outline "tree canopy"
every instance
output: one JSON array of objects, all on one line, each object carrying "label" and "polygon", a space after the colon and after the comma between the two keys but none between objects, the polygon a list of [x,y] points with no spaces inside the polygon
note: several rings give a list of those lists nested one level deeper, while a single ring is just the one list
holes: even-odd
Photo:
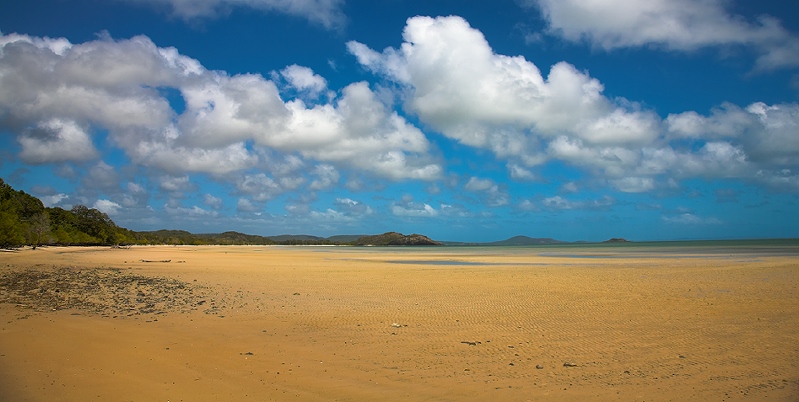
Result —
[{"label": "tree canopy", "polygon": [[405,235],[394,232],[373,236],[335,236],[328,238],[309,236],[293,236],[289,235],[269,237],[245,234],[233,231],[211,234],[194,234],[181,230],[135,231],[117,226],[106,213],[83,205],[75,205],[69,211],[59,207],[45,207],[38,198],[14,189],[0,178],[0,248],[12,248],[27,245],[35,247],[42,245],[130,245],[134,244],[205,245],[380,245],[439,245],[441,244],[419,234]]}]

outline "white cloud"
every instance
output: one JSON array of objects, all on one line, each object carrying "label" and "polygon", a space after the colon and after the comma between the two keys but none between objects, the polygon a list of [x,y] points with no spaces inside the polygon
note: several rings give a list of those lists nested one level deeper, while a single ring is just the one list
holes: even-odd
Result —
[{"label": "white cloud", "polygon": [[52,207],[58,205],[62,201],[69,198],[67,194],[59,193],[57,194],[41,196],[39,197],[43,204],[47,207]]},{"label": "white cloud", "polygon": [[321,190],[328,189],[338,184],[340,177],[340,175],[334,167],[329,165],[319,165],[314,168],[312,174],[317,177],[315,178],[308,187],[312,190]]},{"label": "white cloud", "polygon": [[223,205],[223,200],[210,194],[205,194],[203,198],[203,202],[208,206],[216,210],[221,208]]},{"label": "white cloud", "polygon": [[260,208],[247,199],[243,198],[239,198],[237,202],[237,211],[242,212],[255,212],[259,210]]},{"label": "white cloud", "polygon": [[759,70],[799,66],[799,36],[786,30],[776,18],[764,15],[751,22],[741,16],[732,14],[725,7],[729,2],[722,0],[598,0],[592,1],[570,0],[526,0],[526,4],[538,7],[548,22],[550,32],[573,42],[586,41],[597,47],[608,50],[628,47],[659,46],[669,50],[692,51],[700,48],[735,45],[751,48],[759,55],[756,66]]},{"label": "white cloud", "polygon": [[207,210],[195,205],[190,208],[181,207],[177,202],[169,202],[164,207],[166,212],[171,215],[178,216],[185,219],[198,219],[214,217],[218,216],[218,212]]},{"label": "white cloud", "polygon": [[143,207],[147,207],[147,202],[149,199],[150,194],[142,185],[132,182],[128,182],[126,186],[126,191],[122,194],[121,205],[127,208]]},{"label": "white cloud", "polygon": [[343,213],[329,208],[323,212],[317,211],[311,211],[310,214],[311,218],[315,220],[329,222],[331,221],[336,222],[347,222],[354,221],[354,218]]},{"label": "white cloud", "polygon": [[[469,146],[490,150],[499,158],[507,160],[509,176],[520,181],[535,178],[534,167],[552,160],[560,160],[584,169],[624,191],[637,192],[658,189],[657,183],[692,177],[719,178],[739,178],[776,183],[781,181],[768,179],[784,168],[796,170],[799,157],[799,136],[795,135],[799,121],[799,105],[754,103],[744,109],[730,104],[724,104],[707,117],[691,111],[661,119],[657,114],[623,98],[610,99],[603,95],[604,87],[598,80],[564,62],[556,63],[545,77],[532,62],[522,58],[495,54],[481,33],[459,17],[415,17],[408,20],[400,47],[375,51],[358,42],[348,42],[348,49],[364,67],[400,85],[406,110],[416,114],[422,122],[449,137]],[[635,14],[644,3],[638,2],[630,8],[615,7],[613,12]],[[754,174],[759,171],[765,172],[760,178]],[[590,3],[602,6],[604,1]]]},{"label": "white cloud", "polygon": [[193,188],[193,185],[190,181],[189,176],[181,176],[177,177],[171,176],[164,176],[160,178],[159,187],[162,190],[169,192],[176,192],[187,191]]},{"label": "white cloud", "polygon": [[100,161],[89,169],[88,173],[82,180],[84,187],[93,189],[114,190],[119,188],[120,182],[119,175],[114,167],[102,161]]},{"label": "white cloud", "polygon": [[112,216],[117,214],[122,207],[121,205],[112,201],[104,199],[99,199],[94,203],[93,208]]},{"label": "white cloud", "polygon": [[499,186],[493,181],[489,179],[483,179],[476,177],[471,177],[464,187],[468,191],[474,192],[479,194],[485,198],[489,206],[495,207],[507,205],[509,202],[509,197],[507,193],[499,188]]},{"label": "white cloud", "polygon": [[265,145],[282,150],[297,150],[306,157],[322,161],[342,164],[373,172],[381,176],[393,179],[412,179],[431,180],[440,177],[442,168],[427,155],[430,145],[424,134],[378,100],[366,82],[358,82],[344,88],[340,99],[334,104],[319,105],[309,108],[301,101],[297,100],[286,103],[291,115],[286,124],[286,129],[281,133],[271,133],[256,139]]},{"label": "white cloud", "polygon": [[482,179],[475,177],[471,177],[465,186],[466,190],[475,192],[482,191],[488,191],[493,190],[497,188],[496,184],[490,179]]},{"label": "white cloud", "polygon": [[[252,175],[245,175],[235,184],[238,192],[251,196],[255,201],[264,202],[270,200],[286,191],[280,184],[270,177],[262,173]],[[242,200],[249,202],[245,199],[239,199],[239,205],[242,205]],[[248,207],[246,203],[244,207]]]},{"label": "white cloud", "polygon": [[280,71],[281,76],[288,81],[289,84],[298,91],[303,91],[307,92],[313,97],[317,96],[327,89],[327,81],[322,77],[314,73],[310,68],[293,64]]},{"label": "white cloud", "polygon": [[353,200],[349,198],[337,198],[335,201],[336,209],[349,216],[358,216],[360,217],[373,214],[374,210],[369,206],[359,201]]},{"label": "white cloud", "polygon": [[630,193],[647,192],[655,188],[654,180],[650,177],[624,177],[624,178],[612,180],[611,183],[617,190],[624,192]]},{"label": "white cloud", "polygon": [[348,42],[348,48],[365,67],[408,87],[410,92],[405,107],[449,137],[471,146],[489,149],[501,157],[524,157],[537,154],[539,137],[544,139],[567,133],[592,143],[605,144],[636,144],[649,141],[658,136],[658,119],[653,113],[639,110],[635,104],[610,100],[602,95],[603,86],[595,79],[564,62],[555,64],[545,78],[536,66],[522,57],[510,57],[494,53],[481,33],[472,28],[461,17],[415,17],[408,20],[403,36],[405,41],[399,49],[387,48],[380,54],[357,42]]},{"label": "white cloud", "polygon": [[245,7],[268,12],[277,12],[304,18],[311,22],[329,29],[339,29],[345,24],[346,18],[341,9],[344,0],[199,0],[125,0],[130,3],[148,4],[158,6],[168,6],[172,14],[186,20],[192,20],[200,18],[210,18],[225,14],[231,7]]},{"label": "white cloud", "polygon": [[20,158],[29,163],[49,163],[71,161],[85,161],[97,158],[98,153],[85,129],[81,127],[74,121],[66,121],[56,118],[39,122],[36,127],[28,130],[18,138],[21,147]]},{"label": "white cloud", "polygon": [[445,204],[441,203],[439,210],[442,215],[451,217],[464,218],[469,218],[474,216],[474,214],[461,205]]},{"label": "white cloud", "polygon": [[[355,83],[343,88],[340,97],[329,99],[323,104],[309,106],[299,99],[283,101],[275,84],[258,74],[229,75],[221,71],[207,71],[199,62],[181,55],[175,48],[158,48],[149,38],[142,36],[116,41],[105,35],[99,40],[73,45],[66,41],[0,34],[0,124],[17,133],[26,160],[38,163],[82,161],[96,157],[89,129],[107,130],[111,144],[121,147],[135,163],[160,169],[176,176],[190,172],[224,175],[256,167],[262,161],[260,157],[273,151],[298,157],[366,171],[371,174],[396,180],[407,179],[431,180],[440,176],[443,168],[429,155],[430,144],[424,134],[382,102],[365,82]],[[312,91],[323,90],[325,80],[305,67],[289,66],[283,74],[296,87]],[[178,90],[185,102],[185,109],[179,116],[158,87]]]},{"label": "white cloud", "polygon": [[738,145],[748,160],[774,166],[793,166],[799,158],[799,138],[796,134],[799,129],[799,103],[769,105],[757,101],[744,109],[729,103],[712,111],[709,116],[702,116],[695,112],[689,112],[669,115],[666,121],[671,135],[677,138],[691,138],[722,139]]},{"label": "white cloud", "polygon": [[538,178],[535,173],[518,164],[514,163],[509,163],[507,166],[510,175],[512,179],[523,181],[534,181]]},{"label": "white cloud", "polygon": [[421,203],[413,201],[413,197],[409,195],[403,196],[401,201],[393,203],[391,206],[392,213],[397,216],[412,217],[433,217],[438,216],[438,211],[427,203]]},{"label": "white cloud", "polygon": [[[573,201],[560,196],[544,198],[541,203],[544,208],[551,210],[587,210],[606,209],[611,207],[616,204],[616,200],[613,197],[607,196],[594,200],[579,200]],[[521,203],[520,206],[522,209],[533,210],[537,208],[529,203]]]},{"label": "white cloud", "polygon": [[434,208],[427,204],[412,204],[408,205],[392,205],[392,213],[397,216],[416,217],[434,217],[438,215],[438,212]]}]

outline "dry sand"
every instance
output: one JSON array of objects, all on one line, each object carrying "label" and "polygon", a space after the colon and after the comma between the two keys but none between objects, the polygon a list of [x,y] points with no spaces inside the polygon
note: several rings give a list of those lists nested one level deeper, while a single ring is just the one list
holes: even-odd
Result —
[{"label": "dry sand", "polygon": [[785,255],[745,252],[682,255],[630,249],[517,249],[483,248],[183,247],[83,248],[49,248],[0,253],[0,401],[129,401],[398,400],[421,401],[547,400],[646,401],[799,400],[799,257],[796,249]]}]

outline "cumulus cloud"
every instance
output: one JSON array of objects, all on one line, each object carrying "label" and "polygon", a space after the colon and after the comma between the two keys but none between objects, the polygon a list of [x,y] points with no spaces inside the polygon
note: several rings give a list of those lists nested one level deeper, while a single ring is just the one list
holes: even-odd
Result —
[{"label": "cumulus cloud", "polygon": [[269,12],[278,12],[307,19],[311,23],[318,24],[329,29],[339,29],[347,21],[341,9],[344,0],[203,0],[199,1],[193,0],[123,0],[132,3],[168,7],[172,14],[186,20],[194,20],[200,18],[212,18],[224,14],[234,7],[244,7]]},{"label": "cumulus cloud", "polygon": [[312,174],[316,177],[308,187],[312,190],[321,190],[328,189],[339,183],[340,175],[333,166],[327,165],[319,165],[314,168]]},{"label": "cumulus cloud", "polygon": [[121,205],[115,202],[109,200],[103,199],[99,199],[94,203],[93,208],[94,208],[111,216],[116,215],[122,207]]},{"label": "cumulus cloud", "polygon": [[655,188],[654,180],[650,177],[626,177],[618,179],[612,180],[611,183],[614,187],[620,191],[630,193],[646,192]]},{"label": "cumulus cloud", "polygon": [[415,202],[412,196],[406,195],[399,201],[392,204],[391,209],[393,215],[407,217],[436,217],[440,213],[434,208],[426,203]]},{"label": "cumulus cloud", "polygon": [[714,110],[707,116],[702,116],[695,112],[691,112],[669,115],[666,120],[671,134],[680,138],[712,138],[723,139],[737,144],[746,155],[748,160],[780,166],[789,166],[795,163],[799,154],[799,138],[796,134],[799,129],[799,103],[770,105],[757,101],[744,109],[730,103]]},{"label": "cumulus cloud", "polygon": [[120,184],[119,175],[114,167],[102,161],[101,161],[91,167],[83,179],[83,184],[85,188],[103,190],[108,191],[118,189]]},{"label": "cumulus cloud", "polygon": [[336,210],[340,211],[345,214],[351,216],[362,216],[374,214],[374,210],[369,206],[359,201],[353,200],[349,198],[338,198],[335,200]]},{"label": "cumulus cloud", "polygon": [[474,214],[462,205],[456,204],[441,204],[439,210],[442,215],[450,217],[463,218],[469,218],[474,216]]},{"label": "cumulus cloud", "polygon": [[643,192],[674,184],[674,178],[700,177],[711,178],[742,178],[763,182],[780,183],[766,178],[780,176],[785,168],[796,172],[798,156],[796,130],[799,105],[754,103],[746,108],[725,104],[708,116],[690,111],[663,119],[654,112],[623,98],[608,99],[599,80],[565,62],[555,63],[545,76],[535,64],[520,56],[512,57],[494,53],[483,35],[460,17],[414,17],[407,21],[401,46],[377,51],[352,40],[347,48],[365,68],[398,84],[403,92],[404,108],[419,117],[421,121],[450,138],[472,147],[490,150],[499,158],[507,159],[509,175],[517,180],[534,179],[535,167],[553,160],[562,160],[604,179],[620,191]]},{"label": "cumulus cloud", "polygon": [[98,154],[88,133],[74,121],[65,121],[58,119],[51,119],[37,123],[35,127],[25,131],[18,139],[21,146],[20,158],[29,163],[49,163],[71,161],[85,161],[97,158]]},{"label": "cumulus cloud", "polygon": [[736,45],[753,49],[758,55],[756,69],[772,69],[799,66],[799,35],[785,29],[779,20],[771,16],[763,15],[751,22],[726,10],[727,0],[652,0],[646,1],[612,0],[589,1],[571,0],[528,0],[522,3],[539,8],[549,25],[549,32],[574,42],[586,41],[594,46],[607,50],[627,47],[658,46],[669,50],[690,51],[705,47]]},{"label": "cumulus cloud", "polygon": [[[607,209],[616,204],[616,200],[613,197],[607,196],[594,200],[572,200],[559,196],[544,198],[540,205],[549,210],[588,210]],[[520,205],[523,209],[537,209],[528,203],[524,203]]]},{"label": "cumulus cloud", "polygon": [[568,133],[591,143],[604,144],[625,144],[651,141],[658,133],[658,117],[651,112],[643,111],[629,101],[617,102],[602,95],[603,87],[596,79],[564,62],[558,63],[552,67],[547,77],[543,76],[537,66],[521,57],[512,57],[495,54],[481,33],[461,18],[454,17],[417,17],[409,19],[403,35],[405,41],[399,49],[387,48],[381,54],[357,42],[349,42],[348,47],[362,65],[408,87],[409,91],[406,107],[442,133],[467,145],[489,149],[499,156],[534,158],[538,147],[537,137],[549,138]]},{"label": "cumulus cloud", "polygon": [[507,166],[511,178],[521,181],[533,181],[538,179],[537,175],[528,169],[516,163],[509,163]]},{"label": "cumulus cloud", "polygon": [[141,208],[146,207],[150,196],[149,192],[140,184],[132,182],[128,182],[125,187],[125,191],[122,195],[121,204],[127,208],[133,208],[137,207]]},{"label": "cumulus cloud", "polygon": [[355,219],[341,212],[329,208],[324,211],[311,211],[310,216],[312,219],[327,222],[346,222],[353,221]]},{"label": "cumulus cloud", "polygon": [[282,150],[299,150],[304,156],[322,161],[349,165],[393,179],[413,179],[430,180],[438,178],[442,172],[442,167],[429,156],[430,144],[423,133],[381,102],[365,81],[346,86],[342,91],[342,97],[333,104],[319,105],[309,108],[300,100],[289,101],[286,105],[290,111],[290,117],[286,123],[286,130],[279,133],[271,133],[255,139],[265,145]]},{"label": "cumulus cloud", "polygon": [[489,179],[484,179],[476,177],[471,177],[464,187],[465,190],[477,193],[485,198],[489,206],[493,206],[495,207],[507,205],[509,202],[509,196],[505,191],[501,190],[498,184]]},{"label": "cumulus cloud", "polygon": [[215,210],[216,210],[220,209],[223,205],[223,200],[210,194],[205,194],[203,197],[203,202],[208,206]]},{"label": "cumulus cloud", "polygon": [[[270,200],[286,191],[281,185],[272,178],[262,173],[252,175],[244,175],[236,184],[236,188],[239,193],[251,196],[255,201],[264,202]],[[244,201],[249,202],[247,199],[239,199],[239,207]],[[249,204],[244,203],[245,208],[249,208]]]},{"label": "cumulus cloud", "polygon": [[327,89],[327,83],[325,79],[319,75],[315,74],[312,69],[294,64],[287,67],[280,71],[280,75],[296,90],[302,92],[307,92],[311,97],[316,97]]},{"label": "cumulus cloud", "polygon": [[490,150],[500,157],[514,161],[512,172],[518,177],[531,177],[520,169],[522,165],[533,166],[546,162],[553,156],[547,154],[546,143],[562,137],[571,142],[581,142],[593,147],[634,147],[653,142],[661,134],[661,122],[657,115],[623,99],[609,99],[603,95],[603,84],[566,62],[556,63],[545,78],[536,65],[522,57],[510,57],[494,53],[481,33],[471,27],[461,17],[416,17],[408,20],[403,36],[405,41],[398,49],[390,48],[377,52],[358,42],[348,42],[348,48],[363,66],[404,86],[407,91],[405,108],[445,135],[467,145]]},{"label": "cumulus cloud", "polygon": [[67,194],[59,193],[58,194],[46,195],[39,197],[43,204],[47,207],[53,207],[60,204],[63,201],[69,198]]},{"label": "cumulus cloud", "polygon": [[750,178],[778,188],[796,190],[795,184],[799,177],[796,173],[799,159],[799,138],[796,134],[799,129],[799,103],[767,105],[759,101],[743,108],[728,103],[705,116],[692,112],[669,115],[666,120],[670,136],[683,140],[688,139],[696,141],[703,138],[707,140],[695,154],[677,156],[678,162],[674,170],[684,175],[695,175],[712,177]]},{"label": "cumulus cloud", "polygon": [[167,203],[164,208],[167,213],[171,215],[179,216],[184,219],[200,219],[218,216],[218,212],[204,209],[196,205],[189,208],[184,207],[177,205],[173,205],[173,203]]},{"label": "cumulus cloud", "polygon": [[[65,40],[0,34],[0,127],[15,134],[22,147],[21,159],[34,163],[79,162],[98,157],[91,136],[94,131],[107,130],[110,144],[120,147],[134,163],[164,171],[175,176],[195,172],[220,176],[252,169],[264,162],[262,155],[276,152],[365,171],[376,176],[398,180],[407,179],[433,180],[441,175],[442,167],[430,154],[431,146],[424,134],[385,104],[365,82],[350,84],[323,104],[308,105],[300,99],[283,100],[275,83],[257,74],[230,75],[222,71],[208,71],[198,61],[182,55],[175,48],[160,48],[144,35],[117,41],[106,35],[97,40],[74,45]],[[292,64],[280,73],[291,85],[301,91],[319,92],[326,88],[326,80],[307,68]],[[185,110],[178,114],[160,89],[175,89],[185,101]]]},{"label": "cumulus cloud", "polygon": [[186,174],[186,176],[175,177],[171,176],[164,176],[160,178],[159,188],[162,190],[173,193],[176,192],[188,191],[194,188],[194,185],[190,182],[190,178]]},{"label": "cumulus cloud", "polygon": [[260,208],[254,204],[249,200],[245,198],[239,198],[237,202],[237,211],[242,212],[255,212],[259,210]]}]

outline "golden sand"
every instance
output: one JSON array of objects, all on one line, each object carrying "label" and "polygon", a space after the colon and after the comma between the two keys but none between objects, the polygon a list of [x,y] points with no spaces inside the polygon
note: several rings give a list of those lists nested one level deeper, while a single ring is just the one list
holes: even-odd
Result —
[{"label": "golden sand", "polygon": [[[72,273],[47,293],[54,297],[70,296],[81,303],[60,304],[44,297],[44,288],[0,291],[0,349],[0,401],[199,401],[332,400],[485,401],[566,400],[625,401],[744,400],[799,401],[799,257],[745,253],[693,255],[598,251],[590,258],[539,249],[449,248],[235,247],[165,247],[95,248],[51,248],[0,253],[0,276],[23,272]],[[156,285],[141,278],[179,280],[181,298],[152,300]],[[109,291],[107,275],[128,279]]]}]

